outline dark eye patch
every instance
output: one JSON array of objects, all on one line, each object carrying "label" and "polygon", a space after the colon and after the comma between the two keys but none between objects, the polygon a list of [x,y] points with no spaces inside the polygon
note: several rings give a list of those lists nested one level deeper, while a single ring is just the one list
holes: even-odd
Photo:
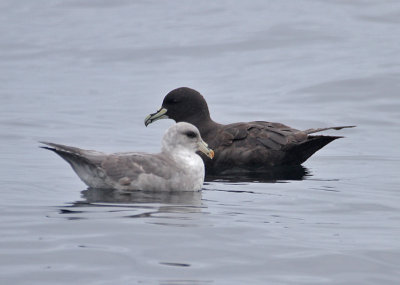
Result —
[{"label": "dark eye patch", "polygon": [[195,132],[191,131],[187,131],[186,133],[185,131],[185,135],[190,138],[194,138],[198,136],[197,135]]}]

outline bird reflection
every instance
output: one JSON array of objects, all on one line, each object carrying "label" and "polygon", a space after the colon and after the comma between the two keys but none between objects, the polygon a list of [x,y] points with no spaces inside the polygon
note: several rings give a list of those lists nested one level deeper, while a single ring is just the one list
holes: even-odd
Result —
[{"label": "bird reflection", "polygon": [[137,204],[149,203],[166,204],[189,205],[201,205],[201,191],[177,191],[173,192],[169,191],[150,191],[152,192],[144,191],[119,191],[111,189],[99,189],[89,188],[89,189],[82,191],[82,196],[86,201],[88,203],[125,203],[132,204],[139,203]]},{"label": "bird reflection", "polygon": [[[130,218],[150,218],[149,223],[153,223],[177,226],[191,226],[190,221],[184,221],[183,217],[189,213],[198,213],[202,211],[202,197],[200,191],[175,192],[167,191],[163,192],[129,191],[124,192],[111,189],[99,189],[89,188],[81,192],[83,200],[76,201],[69,206],[63,206],[59,212],[65,218],[69,220],[91,219],[119,217]],[[177,220],[182,222],[177,223]]]},{"label": "bird reflection", "polygon": [[[162,191],[153,192],[143,191],[121,191],[110,189],[103,189],[89,188],[81,192],[83,200],[77,201],[66,207],[62,207],[59,213],[64,215],[69,219],[82,219],[97,216],[101,212],[114,213],[112,214],[122,213],[124,217],[138,218],[159,216],[161,214],[179,214],[200,212],[204,206],[202,203],[202,191]],[[302,166],[287,166],[273,168],[267,172],[264,171],[259,173],[255,172],[243,174],[217,175],[206,175],[205,182],[224,182],[241,183],[245,182],[252,183],[275,183],[287,182],[293,180],[302,180],[311,176],[308,169]]]},{"label": "bird reflection", "polygon": [[206,182],[212,182],[225,181],[237,183],[242,182],[253,182],[268,183],[285,182],[295,180],[303,180],[307,178],[312,176],[307,168],[300,165],[295,165],[293,166],[284,166],[274,167],[267,171],[263,170],[262,172],[252,172],[232,174],[222,175],[207,175],[205,179]]}]

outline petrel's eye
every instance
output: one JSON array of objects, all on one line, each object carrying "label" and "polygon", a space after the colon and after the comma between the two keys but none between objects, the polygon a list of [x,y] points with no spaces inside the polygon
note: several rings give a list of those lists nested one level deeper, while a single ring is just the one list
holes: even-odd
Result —
[{"label": "petrel's eye", "polygon": [[190,138],[194,138],[198,136],[197,135],[196,133],[192,131],[189,131],[185,133],[186,136]]},{"label": "petrel's eye", "polygon": [[167,104],[173,104],[178,103],[178,100],[175,98],[168,98],[166,101]]}]

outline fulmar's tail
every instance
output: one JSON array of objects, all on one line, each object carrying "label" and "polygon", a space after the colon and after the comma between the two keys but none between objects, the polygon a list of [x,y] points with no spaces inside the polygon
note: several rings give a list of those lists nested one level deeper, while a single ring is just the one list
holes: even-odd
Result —
[{"label": "fulmar's tail", "polygon": [[74,147],[72,147],[64,145],[47,142],[39,142],[48,146],[40,146],[41,148],[50,150],[56,153],[70,164],[74,169],[74,165],[79,164],[90,164],[94,166],[95,162],[90,159],[85,153],[87,151]]},{"label": "fulmar's tail", "polygon": [[76,173],[81,179],[84,183],[91,187],[96,187],[100,188],[104,183],[101,177],[104,176],[102,169],[100,167],[101,161],[105,154],[98,152],[89,150],[85,150],[74,147],[58,144],[46,142],[40,142],[48,146],[40,146],[41,148],[50,150],[56,153],[71,165],[71,166]]}]

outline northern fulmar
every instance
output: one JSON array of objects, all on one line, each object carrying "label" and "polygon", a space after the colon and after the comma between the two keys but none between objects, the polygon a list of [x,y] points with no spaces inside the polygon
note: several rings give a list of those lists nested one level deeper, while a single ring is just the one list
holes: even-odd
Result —
[{"label": "northern fulmar", "polygon": [[42,148],[52,150],[69,163],[83,182],[92,188],[127,190],[168,191],[197,191],[201,189],[204,181],[205,172],[204,169],[204,163],[196,151],[200,151],[209,157],[213,159],[214,153],[202,139],[198,129],[189,123],[181,122],[172,126],[168,129],[163,137],[161,153],[153,154],[135,152],[106,154],[101,152],[90,150],[86,150],[54,143],[44,142]]},{"label": "northern fulmar", "polygon": [[242,122],[224,125],[216,122],[211,119],[207,103],[203,96],[195,90],[184,86],[173,90],[166,95],[159,110],[145,118],[145,126],[157,120],[168,118],[172,119],[176,122],[187,122],[196,126],[199,130],[201,135],[215,152],[214,160],[207,160],[203,157],[207,174],[217,174],[240,173],[267,171],[276,166],[295,165],[300,165],[317,151],[329,143],[342,136],[310,135],[315,133],[331,129],[338,130],[355,126],[346,126],[310,129],[302,131],[290,127],[280,123],[262,121]]}]

